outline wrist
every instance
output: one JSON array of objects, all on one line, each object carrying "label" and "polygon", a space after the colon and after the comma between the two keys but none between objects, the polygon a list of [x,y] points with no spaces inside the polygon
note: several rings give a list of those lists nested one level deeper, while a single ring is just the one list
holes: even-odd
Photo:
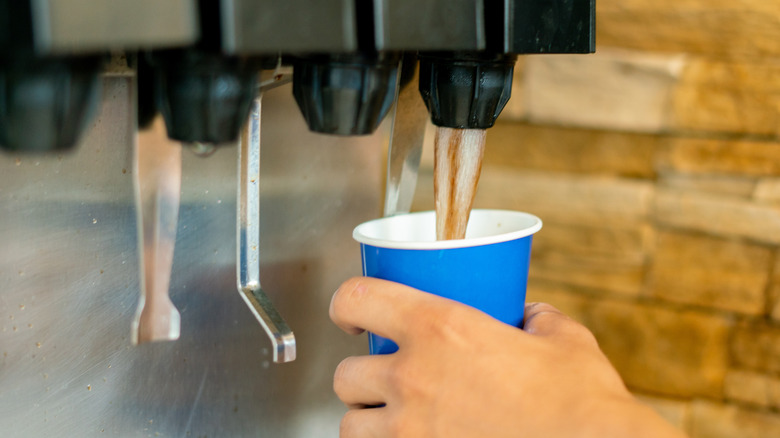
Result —
[{"label": "wrist", "polygon": [[615,396],[601,403],[589,403],[583,411],[584,418],[578,424],[586,425],[587,430],[579,432],[576,436],[592,438],[623,438],[629,436],[633,438],[687,438],[684,433],[670,424],[651,408],[635,399],[631,394],[624,396]]}]

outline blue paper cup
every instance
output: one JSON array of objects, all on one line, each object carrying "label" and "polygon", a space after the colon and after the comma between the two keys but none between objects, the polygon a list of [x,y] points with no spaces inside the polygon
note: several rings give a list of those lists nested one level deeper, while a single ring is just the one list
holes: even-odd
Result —
[{"label": "blue paper cup", "polygon": [[[436,241],[434,211],[393,216],[363,223],[354,229],[353,238],[359,242],[361,247],[364,275],[400,283],[472,306],[507,324],[519,327],[523,319],[532,237],[543,226],[540,218],[527,213],[503,210],[476,210],[471,211],[465,240]],[[398,346],[391,340],[369,333],[370,354],[389,354],[398,350]]]}]

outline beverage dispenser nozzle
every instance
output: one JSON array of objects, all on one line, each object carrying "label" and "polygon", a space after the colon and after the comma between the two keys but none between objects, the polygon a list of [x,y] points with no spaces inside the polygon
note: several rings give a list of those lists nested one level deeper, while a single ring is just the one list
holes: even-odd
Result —
[{"label": "beverage dispenser nozzle", "polygon": [[249,58],[227,57],[220,53],[199,48],[156,51],[150,54],[150,62],[154,68],[154,90],[157,108],[165,119],[168,135],[172,139],[187,143],[195,142],[217,144],[236,141],[248,114],[257,84],[257,76],[261,66],[258,60]]},{"label": "beverage dispenser nozzle", "polygon": [[40,152],[69,150],[75,145],[97,111],[100,102],[101,86],[99,78],[104,58],[98,54],[81,54],[70,56],[46,53],[36,49],[34,38],[33,11],[29,1],[17,0],[0,0],[0,148],[21,152]]},{"label": "beverage dispenser nozzle", "polygon": [[32,53],[17,52],[4,59],[0,56],[0,120],[0,146],[12,151],[33,152],[66,151],[73,148],[97,111],[100,102],[101,88],[99,77],[103,58],[99,56],[65,57],[39,57]]},{"label": "beverage dispenser nozzle", "polygon": [[342,135],[365,135],[373,133],[391,108],[395,94],[399,60],[399,55],[392,53],[355,53],[297,57],[293,63],[293,93],[297,103],[310,129],[314,132]]},{"label": "beverage dispenser nozzle", "polygon": [[400,56],[399,51],[378,50],[375,41],[375,5],[373,0],[358,0],[348,7],[346,12],[338,15],[352,22],[351,31],[352,40],[334,50],[299,55],[293,58],[293,94],[310,130],[314,132],[341,135],[367,135],[373,133],[387,114],[395,100]]},{"label": "beverage dispenser nozzle", "polygon": [[507,53],[459,52],[441,52],[420,54],[420,78],[419,91],[429,111],[433,124],[444,127],[466,129],[486,129],[491,128],[511,96],[512,79],[516,55]]},{"label": "beverage dispenser nozzle", "polygon": [[518,54],[581,53],[592,53],[595,49],[595,0],[506,0],[501,2],[485,0],[482,6],[484,40],[478,50],[423,51],[420,55],[420,92],[429,110],[433,124],[442,127],[462,129],[486,129],[492,127],[510,97],[514,65]]}]

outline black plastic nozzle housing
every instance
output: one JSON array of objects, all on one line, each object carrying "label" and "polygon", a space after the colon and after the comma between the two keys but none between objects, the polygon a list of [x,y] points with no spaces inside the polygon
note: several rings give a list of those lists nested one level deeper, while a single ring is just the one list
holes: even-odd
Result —
[{"label": "black plastic nozzle housing", "polygon": [[155,97],[157,101],[157,107],[164,117],[169,138],[185,142],[225,143],[237,140],[240,130],[249,114],[251,102],[256,93],[258,64],[244,58],[230,57],[195,49],[173,50],[152,53],[151,60],[155,73]]},{"label": "black plastic nozzle housing", "polygon": [[546,53],[589,53],[595,50],[595,0],[509,0],[476,2],[474,6],[483,7],[483,33],[477,40],[484,44],[476,50],[420,53],[420,92],[431,114],[432,121],[435,125],[456,128],[483,129],[491,127],[510,97],[514,62],[517,54]]},{"label": "black plastic nozzle housing", "polygon": [[101,84],[99,75],[104,59],[101,55],[83,55],[59,56],[37,53],[33,43],[33,26],[31,0],[0,0],[0,148],[22,152],[64,151],[73,148],[97,111],[100,100]]},{"label": "black plastic nozzle housing", "polygon": [[101,83],[99,77],[104,58],[100,56],[64,57],[37,57],[31,52],[15,51],[8,60],[0,58],[0,147],[10,150],[24,152],[64,151],[73,148],[98,109],[101,92]]},{"label": "black plastic nozzle housing", "polygon": [[498,54],[447,52],[446,53],[420,54],[420,77],[419,86],[421,95],[431,115],[432,122],[438,126],[467,129],[486,129],[492,127],[511,96],[512,78],[516,56],[512,54]]},{"label": "black plastic nozzle housing", "polygon": [[367,135],[374,132],[391,107],[396,93],[399,56],[394,54],[380,53],[374,55],[354,54],[314,56],[296,58],[293,62],[293,95],[311,131],[322,133],[341,135]]}]

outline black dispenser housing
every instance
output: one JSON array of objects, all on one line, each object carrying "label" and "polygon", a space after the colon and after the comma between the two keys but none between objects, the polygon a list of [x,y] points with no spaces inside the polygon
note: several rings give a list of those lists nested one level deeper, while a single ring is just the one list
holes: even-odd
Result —
[{"label": "black dispenser housing", "polygon": [[[491,127],[510,97],[514,61],[519,54],[588,53],[595,50],[595,0],[217,0],[181,0],[161,2],[112,1],[110,6],[99,8],[50,0],[0,0],[0,147],[16,151],[68,150],[88,126],[100,100],[102,62],[111,51],[124,51],[137,71],[139,126],[146,126],[158,111],[164,116],[170,137],[185,142],[225,143],[235,141],[256,93],[258,72],[282,64],[293,67],[293,94],[311,131],[341,135],[372,134],[391,108],[397,90],[399,59],[420,57],[420,92],[436,126],[485,129]],[[106,22],[120,27],[107,29]],[[77,13],[80,20],[67,19]]]}]

